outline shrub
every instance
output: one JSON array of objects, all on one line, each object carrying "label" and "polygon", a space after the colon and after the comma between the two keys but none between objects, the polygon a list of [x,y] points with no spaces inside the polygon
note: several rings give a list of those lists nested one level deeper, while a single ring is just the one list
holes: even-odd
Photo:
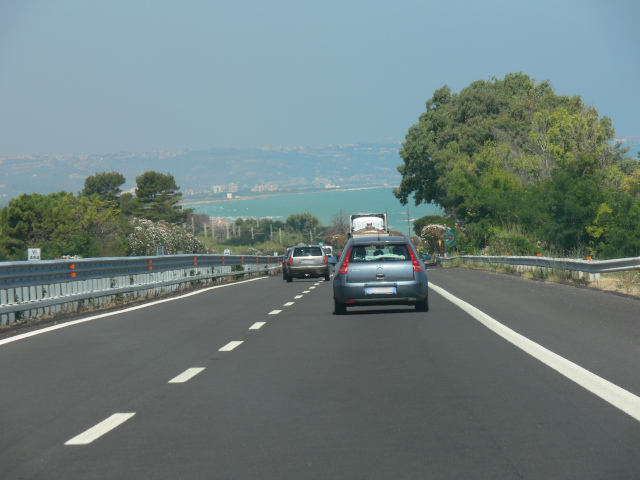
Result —
[{"label": "shrub", "polygon": [[153,222],[149,220],[134,218],[132,222],[134,231],[127,236],[128,255],[137,256],[155,255],[157,246],[164,246],[165,254],[175,254],[179,251],[186,253],[206,253],[206,246],[183,228],[163,221],[157,222]]}]

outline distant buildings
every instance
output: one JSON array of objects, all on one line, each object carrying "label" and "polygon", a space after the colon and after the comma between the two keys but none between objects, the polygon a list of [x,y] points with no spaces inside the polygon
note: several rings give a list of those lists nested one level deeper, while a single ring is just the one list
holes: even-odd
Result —
[{"label": "distant buildings", "polygon": [[237,183],[230,183],[232,184],[214,185],[212,187],[212,191],[214,194],[227,193],[236,193],[239,191],[239,187]]}]

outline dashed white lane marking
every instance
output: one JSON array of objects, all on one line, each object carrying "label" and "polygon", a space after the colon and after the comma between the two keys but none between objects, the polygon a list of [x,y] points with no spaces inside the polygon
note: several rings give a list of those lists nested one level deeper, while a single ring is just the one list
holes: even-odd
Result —
[{"label": "dashed white lane marking", "polygon": [[295,302],[288,302],[283,305],[284,306],[290,306],[294,305]]},{"label": "dashed white lane marking", "polygon": [[269,315],[276,315],[282,312],[282,310],[274,310],[270,312]]},{"label": "dashed white lane marking", "polygon": [[243,284],[244,283],[265,279],[270,277],[265,276],[221,285],[217,285],[193,292],[171,298],[154,301],[147,304],[140,305],[113,312],[105,313],[49,327],[0,340],[0,346],[9,343],[45,333],[55,330],[107,317],[121,314],[144,308],[147,308],[162,303],[179,300],[187,297],[204,293],[214,289],[224,288]]},{"label": "dashed white lane marking", "polygon": [[320,282],[314,284],[315,286],[319,286],[320,284]]},{"label": "dashed white lane marking", "polygon": [[197,368],[190,368],[179,375],[175,378],[169,381],[169,383],[183,383],[191,379],[205,369],[199,367]]},{"label": "dashed white lane marking", "polygon": [[221,351],[230,351],[234,349],[243,343],[243,341],[232,341],[223,347],[218,350]]},{"label": "dashed white lane marking", "polygon": [[576,383],[637,420],[640,421],[640,397],[633,394],[598,376],[570,361],[562,357],[508,328],[471,305],[458,298],[441,288],[429,282],[429,287],[459,307],[488,328],[527,353]]},{"label": "dashed white lane marking", "polygon": [[256,322],[248,329],[260,329],[264,324],[265,326],[266,322]]},{"label": "dashed white lane marking", "polygon": [[304,294],[305,293],[310,293],[310,290],[305,291],[301,292]]},{"label": "dashed white lane marking", "polygon": [[294,299],[298,299],[303,298],[303,295],[298,295],[294,297]]},{"label": "dashed white lane marking", "polygon": [[314,286],[312,286],[308,288],[311,289],[309,290],[317,288]]},{"label": "dashed white lane marking", "polygon": [[126,421],[135,415],[135,413],[116,413],[83,433],[66,442],[65,445],[85,445],[90,443]]}]

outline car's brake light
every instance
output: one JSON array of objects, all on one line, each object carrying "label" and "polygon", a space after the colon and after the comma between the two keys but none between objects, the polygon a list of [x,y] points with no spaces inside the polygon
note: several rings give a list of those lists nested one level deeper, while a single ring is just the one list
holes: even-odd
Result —
[{"label": "car's brake light", "polygon": [[327,256],[324,256],[323,263],[324,264],[328,263],[327,262]]},{"label": "car's brake light", "polygon": [[289,264],[292,265],[293,265],[293,260],[291,256],[289,259]]},{"label": "car's brake light", "polygon": [[348,272],[348,266],[349,260],[353,247],[350,247],[350,248],[345,257],[345,259],[340,268],[338,273],[341,274],[347,274]]},{"label": "car's brake light", "polygon": [[414,272],[417,271],[422,271],[422,266],[417,260],[412,249],[410,248],[408,248],[411,258]]}]

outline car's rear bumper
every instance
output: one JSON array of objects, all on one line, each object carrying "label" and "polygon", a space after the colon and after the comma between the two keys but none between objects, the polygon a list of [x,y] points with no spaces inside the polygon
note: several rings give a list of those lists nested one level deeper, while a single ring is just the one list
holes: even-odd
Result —
[{"label": "car's rear bumper", "polygon": [[[412,282],[389,284],[341,284],[336,281],[333,288],[335,301],[348,306],[367,305],[413,305],[419,302],[423,302],[428,297],[428,283],[422,283]],[[365,294],[365,287],[369,286],[395,286],[396,292],[392,294]]]},{"label": "car's rear bumper", "polygon": [[329,269],[326,265],[322,266],[306,266],[302,267],[298,266],[294,266],[290,265],[292,266],[287,267],[287,275],[297,278],[306,277],[321,277],[328,276],[330,273]]}]

